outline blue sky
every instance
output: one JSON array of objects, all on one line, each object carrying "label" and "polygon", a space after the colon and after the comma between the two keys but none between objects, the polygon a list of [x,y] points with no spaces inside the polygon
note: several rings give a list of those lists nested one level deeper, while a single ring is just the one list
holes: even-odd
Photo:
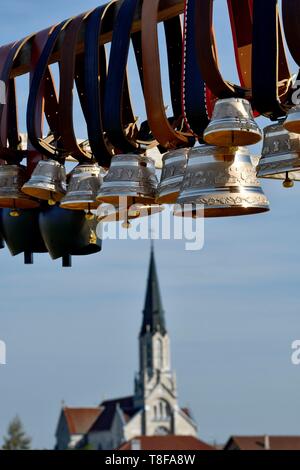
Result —
[{"label": "blue sky", "polygon": [[[177,370],[180,402],[191,407],[198,424],[200,437],[206,440],[224,442],[231,434],[299,434],[300,411],[299,406],[300,368],[291,365],[291,342],[300,337],[299,298],[299,268],[300,196],[299,185],[288,191],[282,189],[280,182],[262,182],[270,199],[272,211],[268,214],[243,218],[210,220],[205,225],[205,248],[199,252],[186,252],[182,242],[156,241],[156,256],[167,323],[171,338],[173,367]],[[0,368],[0,437],[4,434],[8,423],[18,412],[36,448],[53,448],[55,430],[62,400],[68,405],[81,406],[97,405],[102,399],[132,394],[134,374],[138,366],[138,349],[137,338],[141,320],[149,257],[149,241],[106,241],[102,255],[74,259],[73,270],[62,270],[59,262],[51,262],[46,255],[37,256],[34,267],[24,267],[22,257],[13,258],[3,249],[0,254],[1,270],[0,295],[0,339],[5,340],[8,351],[8,365]],[[1,6],[0,27],[1,43],[6,43],[100,4],[89,0],[39,2],[35,0],[4,0]],[[219,0],[216,22],[223,70],[229,80],[235,78],[224,1]],[[26,78],[18,82],[21,127],[23,131],[26,99]],[[144,111],[137,87],[137,76],[131,73],[134,102],[142,119]],[[83,138],[86,130],[77,110],[76,123],[79,136]]]}]

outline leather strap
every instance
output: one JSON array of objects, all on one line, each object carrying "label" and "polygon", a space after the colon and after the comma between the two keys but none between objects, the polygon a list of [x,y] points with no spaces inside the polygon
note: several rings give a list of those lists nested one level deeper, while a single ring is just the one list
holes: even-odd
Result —
[{"label": "leather strap", "polygon": [[[44,114],[45,114],[50,129],[57,129],[58,125],[58,103],[57,94],[52,74],[50,68],[48,67],[45,75],[45,79],[40,90],[41,99],[38,100],[38,105],[35,111],[35,133],[38,138],[42,138],[43,134]],[[34,35],[31,50],[30,75],[30,86],[41,54],[52,28],[48,28]],[[28,175],[31,175],[39,160],[41,160],[43,157],[33,146],[29,138],[27,140],[27,163]]]},{"label": "leather strap", "polygon": [[[41,105],[41,100],[43,100],[43,85],[49,70],[48,65],[49,59],[57,42],[60,32],[68,25],[71,20],[67,20],[52,28],[49,34],[48,39],[42,52],[33,74],[28,100],[27,113],[27,122],[28,136],[33,146],[44,155],[50,158],[58,158],[63,156],[58,146],[59,144],[59,136],[57,135],[57,129],[50,129],[50,131],[56,131],[54,136],[55,144],[52,143],[53,137],[44,138],[40,137],[38,130],[36,127],[36,112],[40,113]],[[55,126],[57,125],[57,121],[51,123]]]},{"label": "leather strap", "polygon": [[103,119],[104,105],[103,107],[107,76],[106,65],[106,56],[104,46],[99,46],[99,36],[103,29],[104,22],[110,20],[115,10],[116,2],[112,1],[109,5],[97,7],[90,15],[87,21],[85,37],[85,79],[86,101],[87,105],[86,116],[89,140],[93,155],[100,165],[104,167],[109,167],[112,155],[114,151],[110,143],[104,130]]},{"label": "leather strap", "polygon": [[[218,59],[213,26],[213,0],[201,0],[201,2],[196,2],[196,8],[195,19],[197,23],[196,34],[197,54],[202,75],[205,82],[214,95],[219,98],[240,97],[244,98],[250,97],[250,90],[231,83],[225,80],[224,79],[219,69]],[[245,1],[239,3],[239,16],[243,16],[244,12],[242,11],[241,6],[245,6]]]},{"label": "leather strap", "polygon": [[[135,151],[139,148],[135,138],[135,123],[136,119],[133,116],[133,122],[129,123],[124,122],[122,113],[123,101],[124,85],[126,78],[127,65],[130,43],[131,31],[138,0],[124,0],[120,7],[115,20],[111,47],[107,81],[105,93],[104,108],[104,120],[105,126],[108,136],[111,141],[118,149],[118,153]],[[127,125],[127,133],[125,128]]]},{"label": "leather strap", "polygon": [[29,36],[13,44],[6,53],[5,49],[1,50],[4,56],[3,60],[3,64],[0,76],[1,81],[6,85],[6,96],[7,106],[1,105],[0,108],[0,120],[1,124],[0,143],[0,152],[3,158],[10,161],[10,163],[19,163],[24,157],[24,152],[19,149],[20,141],[18,126],[16,94],[15,85],[15,80],[10,77],[13,65],[23,47],[31,40],[32,36]]},{"label": "leather strap", "polygon": [[253,14],[253,0],[227,0],[227,2],[230,18],[235,54],[239,78],[242,87],[250,89],[252,88],[252,73],[251,69],[252,65],[252,39],[253,35],[252,32],[253,20],[252,22]]},{"label": "leather strap", "polygon": [[76,48],[78,36],[89,13],[85,13],[77,17],[71,21],[66,30],[61,48],[60,65],[60,82],[59,105],[58,115],[59,119],[58,126],[61,139],[61,147],[64,153],[72,156],[80,162],[91,161],[91,154],[78,144],[75,133],[73,118],[73,97],[75,76],[79,96],[82,108],[85,114],[86,106],[86,99],[84,87],[84,68],[83,57],[76,57]]},{"label": "leather strap", "polygon": [[198,0],[185,0],[184,23],[184,37],[183,52],[184,58],[183,62],[182,101],[184,116],[187,124],[192,133],[198,136],[202,137],[204,131],[209,124],[209,120],[206,102],[207,101],[206,92],[206,87],[197,60],[197,53],[195,37],[196,24],[195,17],[195,7]]},{"label": "leather strap", "polygon": [[[227,0],[230,16],[236,57],[236,61],[239,74],[240,82],[243,87],[252,88],[252,53],[253,31],[253,0]],[[279,59],[279,74],[278,76],[279,82],[285,81],[290,74],[284,46],[282,27],[279,22],[278,37]],[[285,97],[284,91],[283,89],[282,101]]]},{"label": "leather strap", "polygon": [[163,147],[169,149],[175,148],[181,146],[188,146],[190,143],[191,134],[178,131],[172,127],[166,115],[163,97],[161,75],[159,55],[158,34],[157,30],[158,8],[161,0],[144,0],[142,10],[142,43],[143,61],[144,83],[144,91],[148,121],[152,132],[154,136]]},{"label": "leather strap", "polygon": [[183,42],[182,31],[180,16],[164,21],[164,28],[166,40],[167,54],[168,58],[169,78],[171,98],[174,120],[178,120],[182,115],[181,91],[182,83],[182,74],[183,60],[181,50],[182,52],[182,40]]},{"label": "leather strap", "polygon": [[300,30],[299,26],[300,10],[300,4],[298,0],[282,0],[282,12],[284,28],[286,40],[291,54],[295,62],[300,66],[300,46],[299,48],[300,40]]},{"label": "leather strap", "polygon": [[[11,124],[8,123],[9,117],[8,117],[11,106],[10,100],[11,92],[10,94],[11,86],[12,81],[5,84],[5,103],[0,103],[0,135],[1,143],[7,143],[8,137],[9,128]],[[14,44],[9,44],[11,45],[4,46],[0,48],[0,75],[1,77],[7,59]],[[7,157],[6,153],[0,150],[1,164],[5,164],[5,158]],[[16,123],[12,123],[13,127]]]},{"label": "leather strap", "polygon": [[253,49],[252,72],[253,94],[253,102],[256,109],[262,114],[274,120],[286,114],[286,108],[284,103],[284,99],[290,89],[291,79],[290,73],[286,70],[285,82],[283,83],[284,89],[282,98],[279,79],[279,63],[284,63],[286,58],[280,55],[280,37],[279,33],[280,29],[278,5],[277,0],[253,0]]}]

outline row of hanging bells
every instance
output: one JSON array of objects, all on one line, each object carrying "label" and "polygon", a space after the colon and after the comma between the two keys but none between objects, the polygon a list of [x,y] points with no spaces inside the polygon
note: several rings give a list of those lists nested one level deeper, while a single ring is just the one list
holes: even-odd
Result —
[{"label": "row of hanging bells", "polygon": [[[217,101],[211,121],[204,133],[204,139],[206,143],[192,149],[176,149],[165,154],[163,158],[163,167],[160,184],[157,179],[153,160],[145,155],[131,154],[114,156],[107,174],[96,164],[77,165],[70,175],[68,184],[64,165],[55,160],[40,160],[27,183],[25,168],[17,165],[5,165],[0,167],[0,207],[11,209],[10,215],[17,215],[20,209],[33,209],[39,206],[40,200],[45,201],[56,210],[86,211],[86,219],[91,221],[94,217],[93,211],[99,207],[98,212],[100,220],[114,221],[123,220],[126,226],[132,219],[160,211],[163,204],[177,204],[175,215],[189,216],[195,217],[195,210],[184,207],[203,204],[205,217],[232,216],[265,212],[270,208],[257,177],[284,178],[286,187],[292,186],[294,179],[299,179],[300,161],[300,135],[290,131],[300,129],[300,114],[299,109],[292,110],[285,122],[280,122],[267,127],[264,132],[264,142],[262,156],[257,168],[245,146],[259,142],[262,138],[262,133],[254,118],[250,103],[246,99],[230,98]],[[120,197],[126,199],[126,204],[120,204]],[[60,202],[61,208],[56,207],[56,202]]]}]

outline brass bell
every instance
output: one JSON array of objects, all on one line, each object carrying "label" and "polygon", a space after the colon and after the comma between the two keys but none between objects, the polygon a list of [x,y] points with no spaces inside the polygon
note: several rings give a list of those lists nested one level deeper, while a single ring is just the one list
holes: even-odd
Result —
[{"label": "brass bell", "polygon": [[221,99],[216,102],[211,121],[210,123],[204,132],[204,139],[206,143],[218,146],[242,146],[255,144],[262,140],[262,133],[255,120],[254,117],[251,106],[248,100],[240,98],[229,98],[225,99]]},{"label": "brass bell", "polygon": [[22,188],[23,193],[35,197],[35,198],[48,201],[49,205],[53,205],[58,201],[60,201],[66,192],[66,174],[64,165],[55,160],[49,159],[47,160],[40,160],[34,170],[30,179]]},{"label": "brass bell", "polygon": [[264,130],[264,140],[262,154],[257,170],[257,176],[260,178],[268,178],[284,180],[283,185],[284,187],[289,188],[293,186],[293,181],[300,181],[300,135],[298,134],[289,132],[284,126],[282,122],[280,122],[267,126]]},{"label": "brass bell", "polygon": [[179,195],[182,182],[184,177],[188,159],[189,148],[183,148],[181,149],[174,150],[166,153],[163,158],[163,168],[160,182],[158,186],[156,202],[160,204],[175,204]]},{"label": "brass bell", "polygon": [[297,105],[289,110],[287,117],[283,124],[284,128],[290,132],[300,134],[300,105]]},{"label": "brass bell", "polygon": [[47,249],[42,238],[39,227],[39,209],[35,209],[25,210],[21,209],[17,218],[11,217],[9,209],[3,209],[1,212],[1,227],[3,236],[12,256],[15,256],[24,253],[24,258],[25,264],[33,264],[33,253],[47,253]]},{"label": "brass bell", "polygon": [[25,196],[21,190],[22,186],[26,180],[26,169],[24,166],[14,165],[2,165],[0,168],[0,207],[4,208],[8,208],[12,209],[10,215],[15,216],[19,215],[19,209],[26,209],[35,208],[39,206],[39,202],[31,197]]},{"label": "brass bell", "polygon": [[103,183],[96,199],[100,202],[105,202],[118,207],[120,197],[126,197],[128,202],[128,207],[135,203],[143,203],[148,204],[155,203],[156,193],[158,182],[155,172],[154,162],[150,157],[133,154],[128,154],[124,155],[117,155],[112,158],[111,165],[107,174],[104,178]]},{"label": "brass bell", "polygon": [[185,176],[175,210],[174,215],[179,216],[195,217],[200,216],[211,217],[234,216],[247,215],[265,212],[269,210],[269,203],[256,176],[256,171],[248,151],[246,147],[226,148],[203,145],[191,150]]},{"label": "brass bell", "polygon": [[67,193],[61,201],[60,206],[65,209],[80,210],[88,210],[86,218],[91,219],[94,217],[90,211],[97,208],[100,204],[96,199],[102,183],[101,168],[96,164],[82,164],[75,167],[70,176],[70,180]]}]

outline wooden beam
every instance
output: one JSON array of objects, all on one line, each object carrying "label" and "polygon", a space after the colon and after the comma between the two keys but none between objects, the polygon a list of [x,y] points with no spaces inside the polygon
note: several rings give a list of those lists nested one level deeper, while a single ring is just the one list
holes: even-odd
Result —
[{"label": "wooden beam", "polygon": [[[158,18],[159,22],[166,20],[179,15],[184,12],[184,0],[161,0]],[[12,73],[12,77],[16,77],[28,73],[31,55],[31,46],[29,42],[22,50],[14,66]],[[103,44],[110,42],[112,38],[113,26],[114,17],[112,18],[106,31],[104,31],[100,38],[100,43]],[[63,33],[62,33],[58,40],[57,46],[54,51],[51,57],[50,63],[54,63],[58,61],[59,57],[59,52],[63,38]],[[141,8],[140,6],[136,13],[136,17],[133,25],[132,32],[136,32],[141,30]],[[82,53],[84,50],[84,31],[82,31],[77,48],[77,53]],[[123,0],[120,0],[120,5],[121,3]]]}]

